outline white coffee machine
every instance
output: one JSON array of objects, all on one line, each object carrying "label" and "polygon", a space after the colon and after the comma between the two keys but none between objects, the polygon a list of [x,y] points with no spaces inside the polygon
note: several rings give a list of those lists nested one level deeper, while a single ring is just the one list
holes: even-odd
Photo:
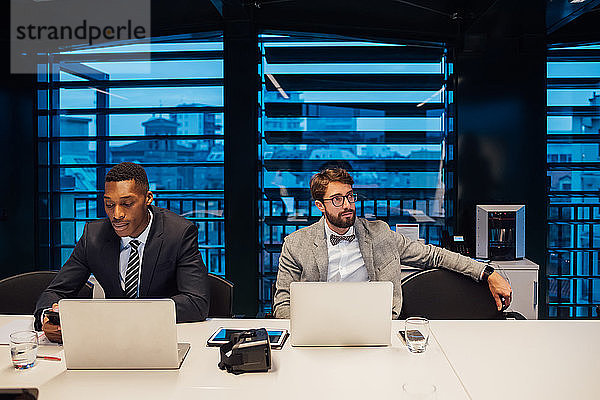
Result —
[{"label": "white coffee machine", "polygon": [[513,260],[525,258],[525,205],[476,205],[476,258],[486,259],[499,261],[502,260]]}]

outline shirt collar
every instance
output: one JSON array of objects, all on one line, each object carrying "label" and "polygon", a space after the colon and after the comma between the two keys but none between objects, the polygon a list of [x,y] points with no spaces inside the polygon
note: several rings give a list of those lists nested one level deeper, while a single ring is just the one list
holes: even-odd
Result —
[{"label": "shirt collar", "polygon": [[150,219],[148,224],[144,231],[137,237],[134,238],[129,236],[123,237],[121,239],[121,248],[127,247],[129,245],[130,241],[134,240],[134,239],[138,241],[142,244],[146,243],[153,220],[153,213],[152,213],[149,208],[148,211],[150,215]]},{"label": "shirt collar", "polygon": [[351,226],[348,230],[344,235],[339,235],[332,230],[331,229],[328,224],[327,221],[324,221],[326,235],[329,243],[329,238],[330,238],[332,234],[334,234],[338,236],[348,236],[354,234],[354,226]]}]

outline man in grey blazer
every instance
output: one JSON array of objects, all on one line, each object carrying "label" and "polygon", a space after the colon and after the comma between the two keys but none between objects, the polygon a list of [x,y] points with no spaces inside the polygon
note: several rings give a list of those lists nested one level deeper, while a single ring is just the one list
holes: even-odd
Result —
[{"label": "man in grey blazer", "polygon": [[344,168],[324,169],[315,175],[310,180],[311,194],[323,216],[318,222],[294,232],[285,238],[280,256],[274,303],[274,314],[276,318],[290,318],[290,283],[297,281],[390,281],[394,284],[392,318],[398,318],[402,305],[401,276],[401,265],[429,268],[444,268],[458,272],[477,280],[486,280],[499,310],[510,303],[512,291],[510,285],[490,267],[464,256],[441,248],[412,241],[390,229],[387,223],[380,221],[370,221],[356,217],[355,205],[356,197],[352,189],[353,179]]}]

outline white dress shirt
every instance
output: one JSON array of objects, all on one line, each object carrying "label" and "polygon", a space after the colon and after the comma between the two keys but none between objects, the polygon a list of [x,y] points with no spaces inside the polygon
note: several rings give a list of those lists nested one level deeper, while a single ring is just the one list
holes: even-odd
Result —
[{"label": "white dress shirt", "polygon": [[328,267],[327,282],[349,281],[358,282],[364,282],[369,280],[367,270],[358,243],[358,237],[351,242],[342,239],[335,247],[331,242],[330,238],[332,233],[338,236],[348,236],[354,234],[354,226],[350,227],[348,231],[343,235],[339,235],[331,230],[326,221],[325,228],[327,241],[329,262]]},{"label": "white dress shirt", "polygon": [[140,265],[138,271],[139,271],[138,280],[138,287],[137,292],[139,297],[139,286],[141,275],[143,258],[143,254],[151,225],[153,221],[153,214],[149,209],[150,218],[149,223],[143,232],[139,236],[134,238],[129,236],[121,237],[120,242],[119,276],[122,289],[125,290],[125,280],[129,257],[131,250],[130,242],[135,239],[140,242],[138,249]]}]

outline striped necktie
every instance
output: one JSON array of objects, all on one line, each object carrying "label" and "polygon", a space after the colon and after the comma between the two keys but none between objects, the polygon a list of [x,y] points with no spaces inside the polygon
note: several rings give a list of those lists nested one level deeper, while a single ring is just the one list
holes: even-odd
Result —
[{"label": "striped necktie", "polygon": [[131,248],[125,279],[125,293],[127,298],[137,298],[139,276],[140,262],[138,248],[141,243],[137,240],[131,240],[130,243]]}]

